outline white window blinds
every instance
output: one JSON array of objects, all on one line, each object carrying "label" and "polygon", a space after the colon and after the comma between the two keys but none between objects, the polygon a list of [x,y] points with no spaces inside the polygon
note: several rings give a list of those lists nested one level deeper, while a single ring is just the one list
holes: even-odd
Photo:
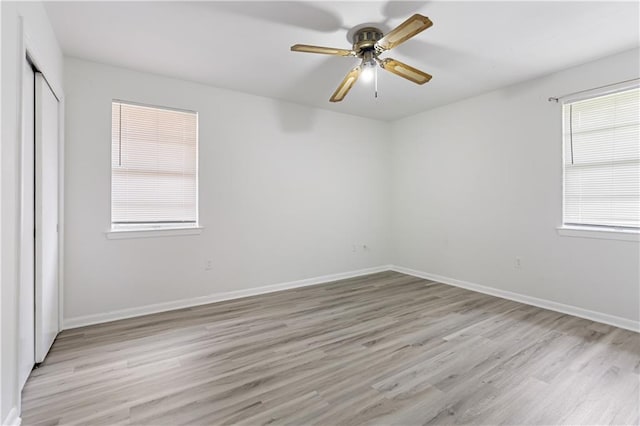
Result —
[{"label": "white window blinds", "polygon": [[118,101],[112,101],[112,171],[111,208],[112,226],[151,225],[166,225],[197,224],[197,113],[131,104]]},{"label": "white window blinds", "polygon": [[582,225],[633,228],[640,228],[640,140],[639,129],[640,107],[640,89],[634,88],[615,93],[563,104],[564,124],[564,223],[570,225]]}]

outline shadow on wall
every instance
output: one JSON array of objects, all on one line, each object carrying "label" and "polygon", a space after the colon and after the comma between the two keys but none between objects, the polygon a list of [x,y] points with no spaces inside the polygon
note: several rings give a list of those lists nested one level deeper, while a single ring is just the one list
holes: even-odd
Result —
[{"label": "shadow on wall", "polygon": [[[316,55],[296,53],[290,53],[294,55],[299,55],[299,60],[317,64],[299,78],[291,83],[282,93],[282,99],[293,98],[301,95],[325,98],[329,107],[329,97],[338,86],[346,74],[357,63],[348,60],[354,58],[345,58],[336,56]],[[317,110],[306,106],[284,102],[277,102],[276,106],[282,130],[289,133],[309,131],[313,127]]]},{"label": "shadow on wall", "polygon": [[303,133],[311,131],[313,129],[318,111],[316,109],[283,101],[274,102],[281,130],[286,133]]}]

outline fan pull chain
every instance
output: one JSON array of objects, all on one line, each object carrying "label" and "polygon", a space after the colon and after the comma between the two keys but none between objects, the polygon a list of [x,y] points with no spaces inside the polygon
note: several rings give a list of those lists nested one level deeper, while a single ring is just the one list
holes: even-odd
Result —
[{"label": "fan pull chain", "polygon": [[378,74],[377,72],[378,66],[374,67],[374,77],[375,95],[376,100],[378,96]]}]

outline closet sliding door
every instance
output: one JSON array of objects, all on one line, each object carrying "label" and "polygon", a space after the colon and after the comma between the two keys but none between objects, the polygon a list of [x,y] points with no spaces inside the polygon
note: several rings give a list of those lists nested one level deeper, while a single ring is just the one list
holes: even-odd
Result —
[{"label": "closet sliding door", "polygon": [[35,205],[35,265],[35,358],[36,364],[43,361],[59,331],[59,319],[58,246],[58,198],[59,194],[58,163],[58,144],[59,102],[41,73],[35,73],[35,177],[36,188]]}]

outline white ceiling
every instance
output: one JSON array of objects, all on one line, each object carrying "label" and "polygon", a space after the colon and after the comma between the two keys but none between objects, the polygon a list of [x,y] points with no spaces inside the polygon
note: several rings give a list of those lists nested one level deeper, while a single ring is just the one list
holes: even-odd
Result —
[{"label": "white ceiling", "polygon": [[[588,1],[554,2],[455,2],[447,1],[411,2],[305,2],[237,2],[217,2],[46,2],[46,8],[63,51],[67,55],[203,83],[214,86],[377,119],[392,120],[457,100],[639,46],[639,2]],[[374,100],[372,86],[359,81],[343,102],[334,105],[327,100],[358,59],[290,52],[290,45],[297,43],[350,48],[347,33],[352,27],[365,23],[378,23],[386,32],[414,13],[425,14],[435,23],[432,27],[381,57],[393,57],[434,75],[430,83],[420,86],[383,71],[379,72],[379,98]]]}]

